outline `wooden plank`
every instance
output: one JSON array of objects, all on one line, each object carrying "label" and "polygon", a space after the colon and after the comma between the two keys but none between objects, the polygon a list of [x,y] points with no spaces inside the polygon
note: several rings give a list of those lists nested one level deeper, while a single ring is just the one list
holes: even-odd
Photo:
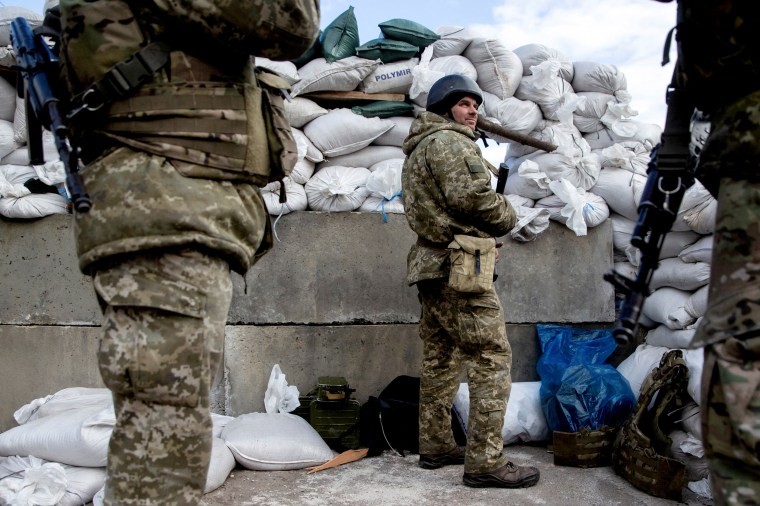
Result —
[{"label": "wooden plank", "polygon": [[340,101],[355,101],[359,100],[368,101],[376,101],[380,100],[389,101],[405,101],[406,96],[404,94],[386,93],[374,93],[370,94],[358,91],[317,91],[299,95],[305,98],[321,100]]}]

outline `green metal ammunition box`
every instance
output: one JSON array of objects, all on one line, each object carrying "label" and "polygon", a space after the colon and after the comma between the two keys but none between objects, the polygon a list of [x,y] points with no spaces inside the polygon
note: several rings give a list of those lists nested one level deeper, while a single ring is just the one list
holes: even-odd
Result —
[{"label": "green metal ammunition box", "polygon": [[355,449],[359,447],[359,423],[360,403],[354,399],[348,399],[338,402],[325,402],[317,400],[312,401],[310,405],[310,417],[309,421],[312,426],[320,435],[329,447],[337,451],[344,451],[350,449]]}]

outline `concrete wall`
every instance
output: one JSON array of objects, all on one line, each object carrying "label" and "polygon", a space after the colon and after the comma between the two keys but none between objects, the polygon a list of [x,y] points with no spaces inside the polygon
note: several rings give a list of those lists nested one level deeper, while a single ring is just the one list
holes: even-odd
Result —
[{"label": "concrete wall", "polygon": [[[302,212],[284,216],[277,222],[275,251],[264,257],[245,277],[233,275],[235,292],[226,330],[224,370],[220,372],[212,398],[214,411],[231,415],[263,410],[264,393],[273,364],[280,364],[288,382],[305,394],[322,375],[345,375],[360,402],[377,393],[398,374],[419,375],[421,348],[417,335],[419,308],[415,288],[405,285],[406,254],[415,237],[401,215],[389,215],[387,224],[379,214]],[[0,431],[14,426],[12,412],[25,403],[69,386],[102,386],[95,359],[100,313],[89,279],[79,272],[75,258],[71,217],[59,215],[33,221],[0,221],[0,276],[5,290],[0,302],[0,384]],[[612,268],[612,231],[609,221],[580,238],[556,222],[533,243],[518,243],[506,237],[496,285],[505,308],[505,319],[514,354],[513,381],[536,381],[535,365],[540,353],[535,330],[536,322],[600,327],[614,324],[614,290],[601,276]]]}]

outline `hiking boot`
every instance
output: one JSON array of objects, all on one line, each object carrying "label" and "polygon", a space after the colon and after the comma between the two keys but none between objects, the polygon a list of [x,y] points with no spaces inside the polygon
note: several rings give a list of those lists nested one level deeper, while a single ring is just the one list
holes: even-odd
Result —
[{"label": "hiking boot", "polygon": [[539,481],[540,474],[538,469],[534,467],[524,466],[517,466],[508,461],[505,465],[489,473],[464,473],[463,481],[466,486],[472,487],[525,488],[533,486]]},{"label": "hiking boot", "polygon": [[425,469],[436,469],[450,465],[460,465],[464,463],[465,455],[465,447],[461,446],[457,446],[447,453],[439,454],[419,454],[419,466]]}]

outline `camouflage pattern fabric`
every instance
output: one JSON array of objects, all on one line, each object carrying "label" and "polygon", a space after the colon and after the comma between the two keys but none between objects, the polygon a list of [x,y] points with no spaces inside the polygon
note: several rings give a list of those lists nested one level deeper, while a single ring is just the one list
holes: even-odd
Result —
[{"label": "camouflage pattern fabric", "polygon": [[451,407],[459,386],[461,368],[466,365],[470,400],[464,473],[486,473],[502,467],[508,460],[506,455],[502,455],[503,445],[502,431],[507,403],[511,392],[511,375],[512,353],[506,334],[503,309],[494,288],[482,294],[462,294],[451,289],[446,280],[430,280],[418,283],[418,294],[422,309],[420,321],[420,335],[423,345],[423,361],[420,387],[419,450],[420,454],[438,454],[447,452],[456,446],[451,427]]},{"label": "camouflage pattern fabric", "polygon": [[466,366],[471,404],[464,472],[473,473],[490,472],[504,465],[502,430],[507,401],[511,390],[511,349],[507,339],[502,307],[494,288],[482,294],[467,294],[454,291],[448,285],[449,251],[434,245],[448,244],[456,233],[484,237],[500,237],[509,232],[516,222],[514,210],[504,196],[496,194],[491,187],[491,176],[475,142],[477,136],[469,127],[449,121],[435,113],[423,112],[413,123],[403,147],[406,157],[402,173],[402,191],[406,216],[410,227],[426,245],[414,244],[408,255],[407,278],[409,284],[417,284],[421,306],[420,335],[423,345],[420,400],[420,453],[435,454],[447,452],[456,446],[451,429],[450,411],[458,387],[462,367]]},{"label": "camouflage pattern fabric", "polygon": [[113,258],[100,264],[94,276],[94,284],[104,309],[104,331],[98,352],[101,375],[105,384],[113,393],[116,421],[109,445],[105,505],[110,506],[148,505],[180,506],[197,504],[204,491],[212,444],[212,426],[208,405],[210,384],[221,361],[226,319],[232,295],[229,267],[222,259],[190,249],[163,252],[159,251]]},{"label": "camouflage pattern fabric", "polygon": [[703,436],[713,494],[717,504],[760,504],[760,462],[758,455],[760,440],[760,288],[760,173],[756,170],[760,163],[760,92],[755,92],[713,115],[712,129],[700,159],[703,171],[718,176],[718,203],[711,269],[708,309],[692,341],[692,347],[706,346],[703,376],[702,410]]}]

